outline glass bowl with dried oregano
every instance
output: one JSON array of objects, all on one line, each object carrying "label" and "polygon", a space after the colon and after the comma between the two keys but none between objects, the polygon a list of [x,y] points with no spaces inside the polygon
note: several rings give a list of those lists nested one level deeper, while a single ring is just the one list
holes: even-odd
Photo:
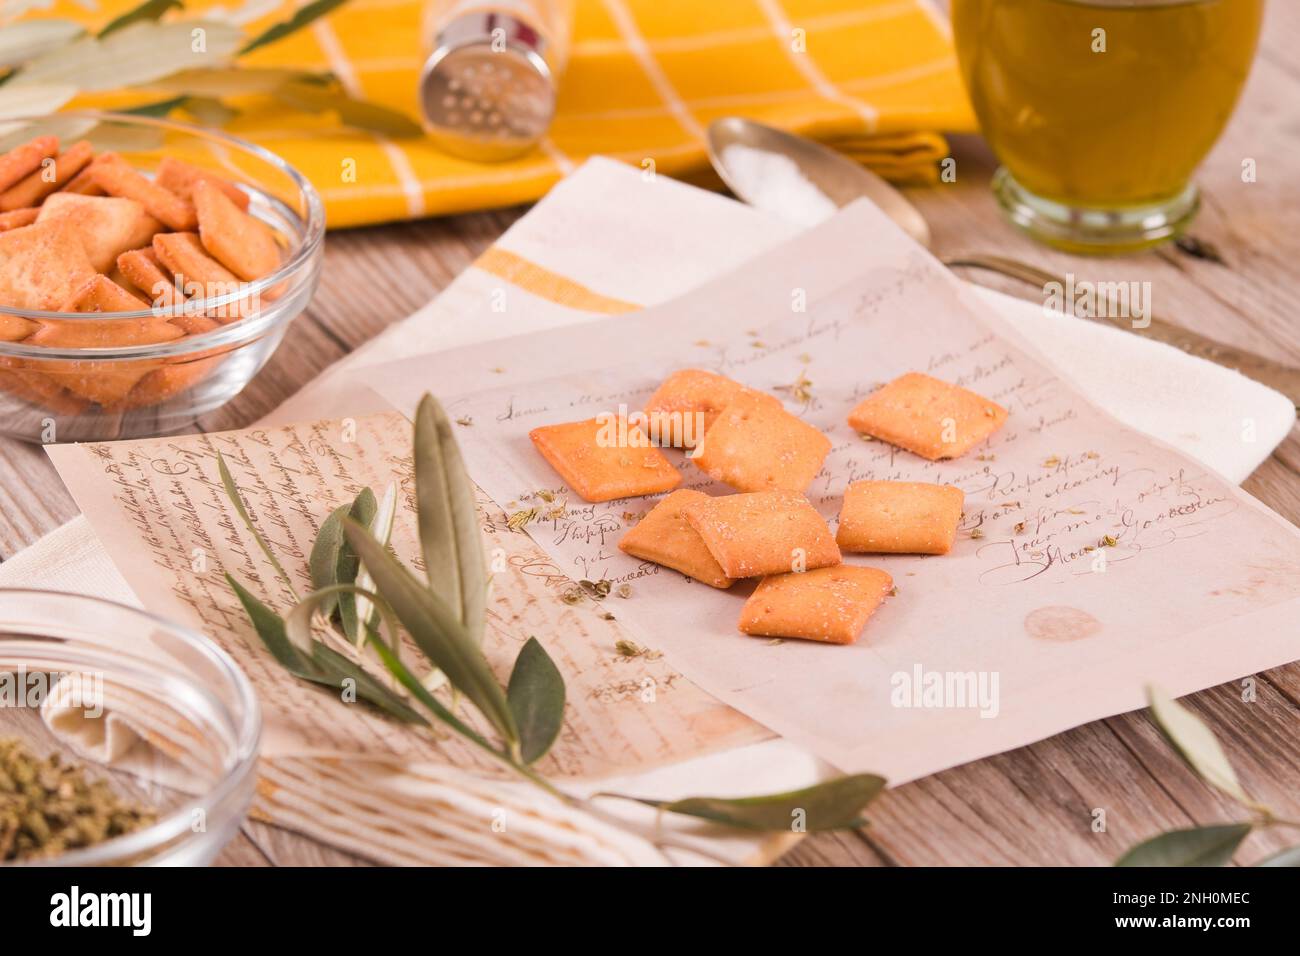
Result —
[{"label": "glass bowl with dried oregano", "polygon": [[210,863],[238,830],[253,796],[261,723],[260,711],[249,679],[220,648],[205,637],[142,611],[99,599],[48,591],[0,589],[0,865],[199,865]]}]

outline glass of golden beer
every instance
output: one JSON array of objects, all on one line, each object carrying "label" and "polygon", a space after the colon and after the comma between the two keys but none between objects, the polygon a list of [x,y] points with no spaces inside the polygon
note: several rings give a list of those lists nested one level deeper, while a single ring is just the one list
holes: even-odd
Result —
[{"label": "glass of golden beer", "polygon": [[1178,235],[1196,215],[1199,197],[1191,174],[1220,135],[1233,110],[1254,57],[1265,0],[951,0],[952,23],[962,74],[983,133],[1002,164],[994,179],[994,193],[1010,220],[1040,240],[1075,252],[1116,253],[1144,248]]}]

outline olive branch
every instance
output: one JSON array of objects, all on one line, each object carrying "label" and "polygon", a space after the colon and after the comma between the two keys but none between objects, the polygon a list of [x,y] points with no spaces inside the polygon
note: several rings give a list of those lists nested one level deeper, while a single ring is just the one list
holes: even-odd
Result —
[{"label": "olive branch", "polygon": [[[225,575],[266,648],[285,669],[301,680],[335,690],[352,689],[358,699],[394,720],[420,728],[449,728],[504,767],[566,803],[627,829],[629,821],[607,814],[595,801],[615,798],[735,828],[755,831],[832,830],[865,826],[860,811],[884,789],[885,779],[873,774],[848,775],[797,791],[736,799],[709,797],[662,800],[605,792],[584,799],[564,792],[533,767],[550,750],[563,725],[566,694],[564,678],[541,642],[532,636],[523,644],[503,689],[480,650],[486,625],[489,583],[472,485],[443,407],[428,393],[419,404],[414,423],[414,479],[419,545],[426,574],[421,579],[389,549],[397,493],[391,485],[380,501],[368,487],[355,500],[334,510],[322,523],[308,561],[313,591],[300,597],[282,564],[257,530],[224,458],[217,455],[221,480],[239,516],[296,603],[284,618],[260,601],[230,573]],[[421,680],[400,656],[404,632],[434,670]],[[457,715],[462,704],[473,707],[491,728],[486,736]],[[656,830],[648,837],[659,846],[672,846]]]},{"label": "olive branch", "polygon": [[[1151,687],[1147,690],[1150,714],[1160,731],[1192,771],[1204,782],[1230,798],[1250,813],[1250,819],[1244,822],[1220,824],[1167,831],[1134,846],[1114,864],[1123,867],[1170,866],[1224,866],[1231,862],[1236,850],[1249,834],[1257,830],[1276,828],[1300,829],[1300,823],[1277,816],[1271,809],[1250,797],[1241,785],[1221,745],[1209,727],[1189,710],[1157,688]],[[1265,867],[1300,867],[1300,844],[1284,849],[1254,865]]]},{"label": "olive branch", "polygon": [[181,110],[200,123],[220,127],[239,112],[226,98],[261,94],[293,109],[316,113],[332,111],[347,125],[397,137],[418,135],[421,127],[405,113],[350,95],[333,74],[296,69],[240,67],[238,58],[288,37],[343,5],[347,0],[315,0],[299,8],[291,17],[252,34],[244,26],[265,12],[266,2],[251,0],[233,11],[206,11],[195,17],[184,16],[183,0],[143,0],[93,33],[74,21],[53,18],[20,20],[0,26],[0,118],[53,113],[79,94],[133,88],[156,98],[121,111],[160,118]]}]

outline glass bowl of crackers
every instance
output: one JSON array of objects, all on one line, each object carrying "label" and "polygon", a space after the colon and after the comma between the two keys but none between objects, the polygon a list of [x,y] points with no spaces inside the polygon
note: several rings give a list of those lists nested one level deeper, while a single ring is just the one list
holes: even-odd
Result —
[{"label": "glass bowl of crackers", "polygon": [[293,320],[306,307],[318,282],[323,252],[324,214],[319,195],[307,179],[271,152],[220,132],[147,116],[67,112],[0,123],[0,433],[37,443],[130,438],[183,431],[239,393],[270,358]]}]

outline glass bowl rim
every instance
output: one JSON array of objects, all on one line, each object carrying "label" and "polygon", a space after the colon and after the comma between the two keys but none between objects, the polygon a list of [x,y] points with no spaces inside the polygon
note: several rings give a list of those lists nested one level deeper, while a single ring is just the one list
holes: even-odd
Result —
[{"label": "glass bowl rim", "polygon": [[35,597],[39,600],[57,599],[61,602],[108,606],[162,628],[217,667],[230,682],[238,697],[238,711],[230,715],[237,724],[235,761],[214,785],[178,805],[147,827],[84,849],[72,850],[49,859],[0,863],[0,868],[11,866],[73,866],[109,863],[138,854],[147,856],[160,847],[168,845],[180,832],[192,831],[189,821],[195,808],[218,806],[240,788],[257,767],[263,730],[261,707],[250,679],[228,653],[203,634],[147,610],[97,596],[51,589],[0,587],[0,597]]},{"label": "glass bowl rim", "polygon": [[[305,217],[283,207],[303,224],[303,235],[290,257],[274,272],[248,283],[242,283],[239,289],[196,304],[208,309],[236,302],[289,280],[316,256],[323,241],[325,230],[325,212],[320,195],[308,178],[278,155],[263,147],[225,132],[179,121],[109,111],[75,110],[37,116],[27,115],[3,119],[4,126],[48,121],[53,118],[79,118],[130,126],[154,127],[197,138],[212,140],[252,155],[284,174],[297,188],[306,208]],[[0,304],[0,314],[22,318],[85,321],[87,313],[26,309]],[[136,320],[164,315],[188,314],[173,308],[150,308],[127,312],[103,313],[96,321]],[[21,347],[21,343],[0,343],[0,351],[26,355],[32,350],[39,357],[67,357],[58,355],[60,350],[34,346]],[[114,355],[118,348],[62,350],[79,354]],[[127,347],[121,351],[138,350],[139,347]],[[190,336],[196,342],[204,336]],[[241,321],[224,327],[240,325]]]}]

